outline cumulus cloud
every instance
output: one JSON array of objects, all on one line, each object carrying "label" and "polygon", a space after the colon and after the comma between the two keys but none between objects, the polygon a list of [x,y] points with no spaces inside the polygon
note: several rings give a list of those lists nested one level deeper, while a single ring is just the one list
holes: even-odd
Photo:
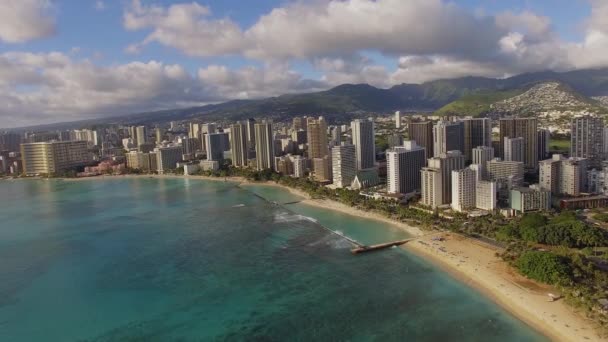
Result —
[{"label": "cumulus cloud", "polygon": [[254,98],[274,95],[287,91],[311,91],[325,88],[325,85],[304,79],[285,65],[262,68],[249,68],[233,71],[221,66],[212,66],[201,69],[194,76],[179,65],[162,63],[157,61],[135,62],[110,66],[99,66],[87,59],[75,60],[66,54],[56,52],[39,54],[20,52],[0,53],[0,115],[4,128],[32,124],[112,116],[134,112],[200,105],[236,98]]},{"label": "cumulus cloud", "polygon": [[0,41],[8,43],[21,43],[36,39],[48,37],[55,33],[55,19],[52,4],[47,0],[3,0],[0,9]]},{"label": "cumulus cloud", "polygon": [[373,49],[389,54],[406,54],[442,53],[465,54],[476,53],[484,55],[487,49],[494,50],[503,32],[495,26],[492,18],[475,16],[454,5],[438,0],[364,0],[297,2],[273,9],[270,13],[261,16],[255,24],[245,30],[228,18],[213,19],[210,9],[195,2],[187,4],[176,4],[166,7],[149,5],[145,6],[138,0],[133,0],[132,4],[124,13],[124,26],[131,30],[149,29],[153,30],[141,44],[155,42],[176,48],[190,55],[199,56],[238,54],[258,59],[310,58],[324,56],[355,54],[362,49]]},{"label": "cumulus cloud", "polygon": [[[608,66],[608,60],[604,57],[608,51],[608,26],[605,19],[608,14],[608,2],[601,0],[589,0],[592,7],[592,13],[585,26],[586,32],[585,39],[579,43],[564,42],[555,31],[549,17],[528,11],[517,12],[509,11],[488,16],[479,11],[469,11],[451,2],[443,0],[338,0],[303,2],[290,2],[263,15],[249,27],[241,27],[229,18],[215,18],[210,8],[194,2],[167,6],[143,5],[140,0],[134,0],[124,13],[124,26],[130,30],[146,30],[150,32],[145,39],[128,47],[127,51],[136,52],[153,42],[178,49],[188,55],[204,57],[211,56],[237,55],[266,62],[305,60],[326,73],[322,78],[332,84],[339,82],[368,82],[382,86],[395,79],[413,82],[465,75],[493,76],[498,77],[525,72],[550,69],[561,71],[575,68]],[[358,60],[362,51],[376,51],[391,58],[402,58],[395,70]],[[350,66],[342,71],[339,65],[328,66],[326,61],[345,62]]]}]

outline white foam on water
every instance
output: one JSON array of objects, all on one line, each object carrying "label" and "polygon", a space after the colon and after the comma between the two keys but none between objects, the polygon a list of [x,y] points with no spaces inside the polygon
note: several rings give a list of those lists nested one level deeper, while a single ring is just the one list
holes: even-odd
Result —
[{"label": "white foam on water", "polygon": [[236,208],[245,207],[245,204],[239,204],[232,206],[232,208]]}]

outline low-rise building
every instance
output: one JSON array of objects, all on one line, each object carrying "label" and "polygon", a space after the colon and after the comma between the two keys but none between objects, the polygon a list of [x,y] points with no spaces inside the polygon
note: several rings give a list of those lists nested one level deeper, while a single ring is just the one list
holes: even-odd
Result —
[{"label": "low-rise building", "polygon": [[512,209],[519,213],[524,213],[532,211],[540,211],[549,210],[551,207],[551,192],[547,190],[543,190],[538,186],[532,186],[528,188],[522,187],[516,187],[511,189],[509,202]]}]

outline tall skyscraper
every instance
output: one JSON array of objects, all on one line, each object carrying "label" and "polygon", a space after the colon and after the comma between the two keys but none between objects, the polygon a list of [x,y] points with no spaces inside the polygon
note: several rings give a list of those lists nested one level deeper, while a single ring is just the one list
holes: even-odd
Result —
[{"label": "tall skyscraper", "polygon": [[544,160],[548,157],[549,153],[550,137],[550,131],[547,129],[539,129],[537,134],[538,140],[538,160]]},{"label": "tall skyscraper", "polygon": [[155,130],[155,137],[156,143],[161,143],[164,139],[165,133],[165,129],[158,127],[156,127]]},{"label": "tall skyscraper", "polygon": [[413,141],[406,141],[403,146],[398,146],[390,149],[386,152],[387,156],[387,177],[388,193],[393,194],[404,194],[421,191],[421,170],[426,166],[426,152],[424,148],[420,147]]},{"label": "tall skyscraper", "polygon": [[476,165],[477,170],[479,174],[477,175],[482,179],[487,179],[487,162],[488,162],[494,159],[494,148],[485,146],[480,146],[472,149],[472,165]]},{"label": "tall skyscraper", "polygon": [[584,158],[588,159],[589,166],[599,168],[604,157],[604,136],[603,132],[604,128],[604,123],[602,118],[589,115],[572,119],[571,124],[571,147],[570,156],[577,158]]},{"label": "tall skyscraper", "polygon": [[464,154],[464,124],[460,122],[439,121],[433,128],[433,134],[434,156],[439,156],[450,151],[460,151]]},{"label": "tall skyscraper", "polygon": [[354,145],[341,145],[332,147],[332,155],[331,159],[332,163],[333,181],[335,186],[341,188],[350,186],[357,172],[356,165],[356,153]]},{"label": "tall skyscraper", "polygon": [[274,160],[275,154],[274,150],[273,127],[271,122],[262,121],[264,122],[254,124],[255,149],[256,153],[256,166],[258,170],[270,169],[274,169]]},{"label": "tall skyscraper", "polygon": [[255,119],[251,118],[250,118],[246,121],[247,129],[247,133],[248,145],[249,149],[251,149],[255,150],[256,145],[255,124]]},{"label": "tall skyscraper", "polygon": [[524,162],[524,141],[522,137],[514,138],[504,137],[504,161],[511,161]]},{"label": "tall skyscraper", "polygon": [[331,131],[331,135],[333,144],[333,146],[336,146],[341,145],[341,141],[342,133],[341,126],[337,125],[335,127],[334,125]]},{"label": "tall skyscraper", "polygon": [[308,157],[312,159],[317,158],[322,158],[328,155],[327,124],[327,123],[323,117],[319,117],[318,119],[308,118],[307,123],[308,156]]},{"label": "tall skyscraper", "polygon": [[476,207],[476,193],[477,173],[469,168],[459,170],[455,170],[451,172],[452,191],[451,208],[459,213]]},{"label": "tall skyscraper", "polygon": [[370,120],[360,120],[358,119],[351,122],[352,143],[356,146],[357,168],[359,170],[373,168],[375,165],[375,135],[374,122]]},{"label": "tall skyscraper", "polygon": [[232,154],[232,165],[236,167],[242,167],[247,166],[248,159],[248,155],[247,124],[237,123],[230,126],[230,143]]},{"label": "tall skyscraper", "polygon": [[441,175],[441,187],[442,200],[441,204],[448,204],[451,202],[452,192],[451,171],[463,169],[465,164],[464,157],[460,151],[448,151],[447,153],[443,153],[439,156],[428,159],[428,167],[438,169]]},{"label": "tall skyscraper", "polygon": [[146,143],[147,143],[147,130],[145,126],[137,126],[136,131],[137,141],[137,145],[140,146]]},{"label": "tall skyscraper", "polygon": [[462,121],[464,126],[464,146],[463,144],[465,158],[465,162],[469,163],[472,162],[472,149],[481,146],[492,147],[492,133],[491,120],[488,118],[467,118]]},{"label": "tall skyscraper", "polygon": [[91,156],[88,151],[88,146],[86,141],[67,141],[63,142],[51,142],[29,143],[21,144],[21,153],[24,173],[28,175],[51,174],[63,172],[76,167],[83,166],[92,161]]},{"label": "tall skyscraper", "polygon": [[190,122],[188,126],[188,136],[191,138],[195,138],[199,139],[201,137],[199,137],[201,130],[201,125],[198,123]]},{"label": "tall skyscraper", "polygon": [[427,158],[434,155],[433,134],[433,123],[430,121],[423,122],[409,122],[408,126],[408,130],[409,140],[415,141],[421,147],[425,148],[427,154]]},{"label": "tall skyscraper", "polygon": [[229,137],[228,133],[209,133],[205,135],[206,139],[207,153],[207,161],[222,161],[224,158],[224,152],[230,150],[230,146]]},{"label": "tall skyscraper", "polygon": [[4,132],[0,134],[0,151],[6,151],[15,152],[19,151],[19,148],[22,140],[21,135],[13,132]]},{"label": "tall skyscraper", "polygon": [[500,140],[501,144],[499,145],[500,151],[499,155],[504,159],[504,147],[503,143],[505,137],[512,138],[522,137],[524,142],[524,165],[526,169],[536,170],[538,166],[538,150],[537,146],[538,142],[537,133],[537,118],[503,118],[499,120]]},{"label": "tall skyscraper", "polygon": [[326,155],[325,157],[321,158],[313,158],[314,180],[321,182],[331,182],[333,174],[332,171],[332,161],[330,155]]},{"label": "tall skyscraper", "polygon": [[400,111],[396,111],[395,114],[395,125],[397,129],[400,129],[401,127],[401,113]]},{"label": "tall skyscraper", "polygon": [[442,174],[440,169],[431,167],[426,167],[421,170],[421,203],[434,209],[439,206],[443,205],[443,193]]}]

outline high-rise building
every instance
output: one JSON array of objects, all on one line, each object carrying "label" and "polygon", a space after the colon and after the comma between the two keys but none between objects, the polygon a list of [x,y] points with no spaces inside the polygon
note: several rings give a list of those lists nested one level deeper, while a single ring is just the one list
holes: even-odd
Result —
[{"label": "high-rise building", "polygon": [[401,127],[401,113],[400,111],[396,111],[395,114],[395,125],[397,129],[400,129]]},{"label": "high-rise building", "polygon": [[443,194],[442,173],[440,169],[431,167],[426,167],[421,170],[421,203],[434,209],[439,206],[443,205]]},{"label": "high-rise building", "polygon": [[398,133],[394,133],[394,134],[389,135],[387,140],[389,148],[393,148],[398,146],[402,146],[404,141],[404,140],[402,135]]},{"label": "high-rise building", "polygon": [[247,125],[241,123],[237,123],[230,126],[230,143],[232,154],[232,165],[236,167],[243,167],[247,166],[248,158],[248,152]]},{"label": "high-rise building", "polygon": [[83,130],[74,130],[70,132],[70,139],[68,140],[79,141],[87,141],[90,147],[91,146],[95,146],[100,145],[101,140],[99,135],[97,131],[93,130],[85,129],[81,129]]},{"label": "high-rise building", "polygon": [[169,146],[157,147],[152,154],[156,154],[157,167],[157,171],[162,174],[170,170],[176,169],[178,162],[182,160],[182,147],[178,145]]},{"label": "high-rise building", "polygon": [[341,145],[341,141],[342,133],[341,126],[337,125],[332,127],[331,134],[333,146],[336,146]]},{"label": "high-rise building", "polygon": [[420,147],[413,141],[406,141],[403,146],[398,146],[391,149],[386,152],[387,156],[387,183],[388,187],[387,192],[391,194],[406,194],[421,191],[421,170],[426,166],[426,152],[424,148]]},{"label": "high-rise building", "polygon": [[188,128],[188,136],[191,138],[195,138],[199,139],[200,137],[199,138],[201,131],[201,125],[198,123],[190,122]]},{"label": "high-rise building", "polygon": [[510,191],[509,202],[512,209],[518,212],[523,213],[531,211],[536,211],[549,210],[551,206],[551,192],[532,185],[530,188],[516,187]]},{"label": "high-rise building", "polygon": [[256,119],[250,118],[246,121],[247,129],[247,133],[248,145],[249,149],[254,150],[255,150],[256,146],[255,124],[255,120]]},{"label": "high-rise building", "polygon": [[293,131],[292,134],[292,139],[298,146],[307,143],[307,131],[305,130],[300,130],[296,131]]},{"label": "high-rise building", "polygon": [[88,146],[86,141],[71,141],[57,142],[51,142],[29,143],[21,144],[21,152],[24,174],[29,175],[49,174],[60,173],[78,167],[83,166],[92,161],[91,155],[88,151]]},{"label": "high-rise building", "polygon": [[545,160],[548,156],[549,152],[550,136],[550,131],[547,129],[539,129],[537,135],[538,139],[538,160]]},{"label": "high-rise building", "polygon": [[332,173],[332,161],[330,156],[326,155],[325,157],[321,158],[314,158],[313,160],[314,180],[321,182],[331,182],[333,174]]},{"label": "high-rise building", "polygon": [[137,126],[136,131],[137,141],[137,145],[139,146],[144,144],[147,143],[147,130],[145,126]]},{"label": "high-rise building", "polygon": [[524,168],[529,169],[536,170],[538,166],[538,150],[537,146],[538,142],[537,131],[537,118],[503,118],[499,120],[500,138],[499,153],[500,157],[504,159],[504,146],[503,144],[505,137],[513,138],[522,137],[524,142]]},{"label": "high-rise building", "polygon": [[473,149],[472,158],[472,163],[475,164],[485,165],[486,163],[487,162],[494,159],[494,149],[491,147],[484,146],[480,146]]},{"label": "high-rise building", "polygon": [[562,155],[556,154],[550,159],[539,162],[539,185],[541,189],[549,191],[555,195],[564,195],[577,196],[586,191],[588,159],[582,158],[564,158]]},{"label": "high-rise building", "polygon": [[290,157],[291,156],[282,156],[278,157],[275,157],[275,162],[276,170],[277,172],[282,174],[283,175],[292,175],[294,171],[294,165]]},{"label": "high-rise building", "polygon": [[360,120],[358,119],[351,122],[352,143],[356,146],[357,168],[359,170],[367,169],[375,167],[375,133],[374,122],[370,120]]},{"label": "high-rise building", "polygon": [[409,140],[417,141],[418,146],[425,148],[427,152],[427,158],[434,154],[433,137],[433,123],[430,121],[423,122],[409,122],[408,127],[408,132]]},{"label": "high-rise building", "polygon": [[161,143],[164,139],[165,133],[165,129],[158,127],[156,127],[155,130],[155,137],[156,143]]},{"label": "high-rise building", "polygon": [[304,128],[303,126],[303,122],[302,117],[294,117],[292,121],[292,129],[295,131],[297,131]]},{"label": "high-rise building", "polygon": [[12,132],[4,132],[0,134],[0,151],[6,151],[15,152],[19,151],[19,148],[22,140],[20,135],[16,133]]},{"label": "high-rise building", "polygon": [[464,154],[464,126],[463,122],[455,121],[457,122],[439,121],[433,128],[433,136],[434,156],[439,156],[450,151],[460,151]]},{"label": "high-rise building", "polygon": [[341,188],[350,186],[356,174],[356,153],[354,145],[341,145],[332,147],[332,154],[331,161],[332,159],[333,182],[335,186]]},{"label": "high-rise building", "polygon": [[497,206],[497,183],[490,181],[482,181],[478,180],[476,187],[476,207],[483,210],[490,211],[494,211]]},{"label": "high-rise building", "polygon": [[464,155],[459,151],[448,151],[447,153],[443,153],[439,156],[428,159],[428,167],[438,169],[440,172],[442,178],[441,183],[442,187],[441,191],[442,195],[442,199],[441,204],[450,204],[452,197],[452,192],[451,171],[458,170],[465,168]]},{"label": "high-rise building", "polygon": [[255,149],[256,153],[256,167],[258,170],[273,169],[274,165],[274,160],[275,154],[274,149],[273,130],[273,126],[271,122],[262,121],[264,122],[254,124]]},{"label": "high-rise building", "polygon": [[224,152],[230,150],[230,144],[229,137],[228,133],[208,133],[204,136],[206,137],[207,155],[207,160],[212,161],[222,161],[224,158]]},{"label": "high-rise building", "polygon": [[206,124],[202,124],[200,129],[203,134],[212,134],[217,132],[216,125],[213,123],[204,123]]},{"label": "high-rise building", "polygon": [[472,150],[477,147],[481,146],[490,147],[492,146],[492,133],[491,120],[488,118],[467,118],[462,121],[464,126],[464,146],[463,144],[465,158],[465,162],[469,163],[472,162]]},{"label": "high-rise building", "polygon": [[498,158],[496,158],[486,163],[487,173],[489,180],[497,182],[500,189],[503,185],[509,188],[516,186],[522,186],[524,178],[524,162],[507,161],[503,161]]},{"label": "high-rise building", "polygon": [[327,123],[323,117],[319,117],[318,119],[308,118],[307,123],[307,130],[308,152],[308,157],[312,159],[317,158],[322,158],[328,155],[327,124]]},{"label": "high-rise building", "polygon": [[455,170],[451,172],[452,191],[451,206],[454,211],[462,212],[476,207],[476,190],[477,176],[476,172],[469,168],[459,170]]},{"label": "high-rise building", "polygon": [[504,137],[504,161],[513,161],[524,162],[524,141],[522,137],[514,138]]},{"label": "high-rise building", "polygon": [[200,142],[198,138],[183,137],[181,140],[182,150],[182,154],[187,157],[183,158],[190,161],[195,155],[196,151],[200,149]]},{"label": "high-rise building", "polygon": [[297,156],[292,156],[291,159],[293,163],[293,176],[297,178],[301,178],[305,176],[306,170],[306,166],[307,160],[301,156],[295,155]]},{"label": "high-rise building", "polygon": [[589,166],[599,168],[604,158],[604,123],[602,118],[589,115],[572,119],[571,124],[571,147],[570,156],[576,158],[584,158],[588,159]]}]

